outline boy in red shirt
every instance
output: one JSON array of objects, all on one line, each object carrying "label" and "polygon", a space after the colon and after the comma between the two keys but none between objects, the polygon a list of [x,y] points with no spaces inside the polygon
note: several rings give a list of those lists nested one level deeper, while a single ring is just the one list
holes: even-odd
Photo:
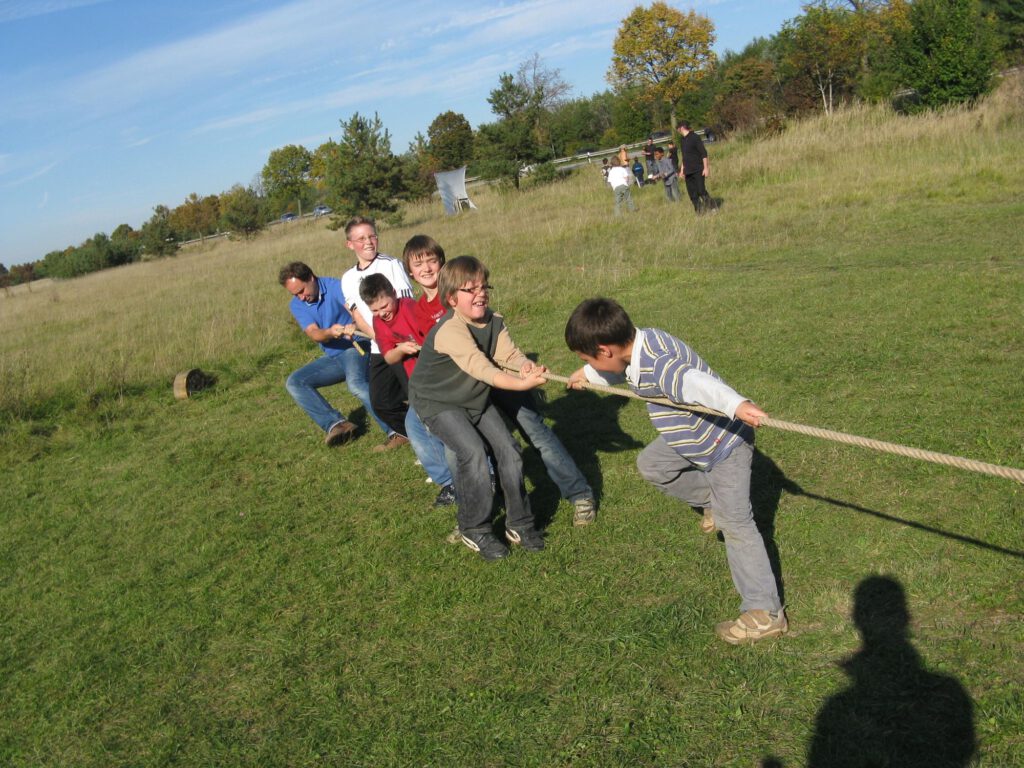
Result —
[{"label": "boy in red shirt", "polygon": [[[359,288],[360,297],[372,313],[374,336],[384,360],[394,371],[407,396],[408,378],[414,369],[425,333],[421,331],[415,312],[416,302],[410,298],[399,298],[389,279],[384,274],[371,274],[364,278]],[[405,419],[405,428],[414,452],[431,480],[441,488],[434,504],[435,508],[455,504],[456,498],[453,476],[446,460],[443,443],[428,432],[410,404]]]}]

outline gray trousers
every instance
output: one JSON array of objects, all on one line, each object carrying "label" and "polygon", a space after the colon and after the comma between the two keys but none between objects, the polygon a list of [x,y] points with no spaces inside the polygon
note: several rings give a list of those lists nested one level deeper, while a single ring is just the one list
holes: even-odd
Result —
[{"label": "gray trousers", "polygon": [[489,404],[475,423],[463,408],[450,409],[424,420],[430,432],[441,440],[456,456],[454,471],[456,492],[458,499],[457,521],[462,532],[486,530],[490,527],[493,497],[487,458],[487,447],[493,452],[496,469],[505,499],[506,527],[516,529],[533,528],[534,522],[524,483],[522,461],[519,444],[508,431],[500,414],[494,405]]},{"label": "gray trousers", "polygon": [[782,606],[763,539],[754,522],[750,500],[750,481],[753,450],[751,444],[744,442],[736,446],[727,458],[716,464],[708,471],[700,470],[680,455],[660,436],[641,452],[637,460],[638,469],[643,477],[664,493],[694,507],[711,508],[716,524],[724,536],[727,558],[734,585],[741,598],[740,613],[756,609],[778,611]]}]

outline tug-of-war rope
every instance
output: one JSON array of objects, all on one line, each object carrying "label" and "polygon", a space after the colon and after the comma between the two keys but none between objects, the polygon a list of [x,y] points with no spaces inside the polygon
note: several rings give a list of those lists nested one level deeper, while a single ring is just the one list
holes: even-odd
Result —
[{"label": "tug-of-war rope", "polygon": [[[987,463],[965,458],[872,439],[766,417],[761,421],[761,425],[855,446],[898,455],[1011,480],[1024,484],[1024,470]],[[583,388],[672,407],[681,410],[723,416],[722,412],[695,404],[678,404],[666,398],[645,398],[629,390],[611,386],[582,382]],[[569,378],[549,372],[542,374],[548,380],[569,384]]]}]

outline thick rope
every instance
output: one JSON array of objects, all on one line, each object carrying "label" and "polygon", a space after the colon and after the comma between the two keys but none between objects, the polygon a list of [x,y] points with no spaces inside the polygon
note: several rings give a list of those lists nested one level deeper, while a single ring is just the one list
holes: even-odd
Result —
[{"label": "thick rope", "polygon": [[[765,426],[874,450],[1003,478],[1024,484],[1024,470],[987,463],[965,458],[901,445],[766,417],[761,422]],[[610,386],[583,382],[584,388],[659,404],[683,410],[714,415],[725,415],[719,411],[694,404],[678,404],[666,398],[645,398],[629,390]],[[543,375],[548,380],[569,384],[569,378],[548,372]]]}]

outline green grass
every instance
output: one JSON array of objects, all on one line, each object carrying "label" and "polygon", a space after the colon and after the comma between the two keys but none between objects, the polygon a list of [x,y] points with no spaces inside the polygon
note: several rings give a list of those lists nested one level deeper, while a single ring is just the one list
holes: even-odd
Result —
[{"label": "green grass", "polygon": [[[578,531],[531,449],[525,455],[533,510],[549,521],[547,551],[490,564],[444,541],[451,514],[429,510],[434,493],[407,451],[373,455],[374,436],[331,451],[283,390],[284,377],[316,353],[292,322],[275,271],[298,256],[323,274],[340,274],[351,262],[340,235],[313,224],[0,297],[0,459],[5,467],[0,561],[0,765],[753,766],[773,756],[789,767],[804,765],[820,710],[851,683],[839,664],[861,646],[850,612],[855,587],[875,573],[898,579],[906,594],[913,645],[925,670],[956,679],[971,698],[981,766],[1020,765],[1024,744],[1024,604],[1024,492],[1015,483],[762,429],[752,491],[757,512],[779,558],[792,630],[785,639],[743,648],[724,646],[710,629],[737,609],[721,542],[697,532],[698,515],[661,496],[635,473],[635,454],[654,434],[639,403],[547,387],[549,419],[601,495],[598,524]],[[437,204],[408,208],[405,226],[383,231],[383,250],[396,254],[412,233],[430,232],[454,255],[473,252],[491,266],[495,297],[521,347],[564,374],[577,364],[561,340],[565,318],[582,297],[601,294],[618,297],[639,324],[661,326],[686,339],[732,384],[776,417],[1012,466],[1024,467],[1024,234],[1024,119],[1020,83],[1010,83],[979,109],[905,120],[868,107],[797,125],[775,141],[712,146],[711,192],[725,200],[721,215],[704,221],[666,203],[659,189],[640,190],[638,215],[613,220],[611,195],[595,172],[520,195],[481,192],[476,214],[444,219]],[[892,670],[880,664],[868,678],[897,726],[928,693],[892,691]],[[183,403],[170,398],[174,373],[193,366],[215,373],[217,386]],[[359,418],[358,403],[339,386],[327,395]],[[920,729],[907,736],[924,753],[936,734]],[[851,720],[847,737],[868,739],[865,725]]]}]

